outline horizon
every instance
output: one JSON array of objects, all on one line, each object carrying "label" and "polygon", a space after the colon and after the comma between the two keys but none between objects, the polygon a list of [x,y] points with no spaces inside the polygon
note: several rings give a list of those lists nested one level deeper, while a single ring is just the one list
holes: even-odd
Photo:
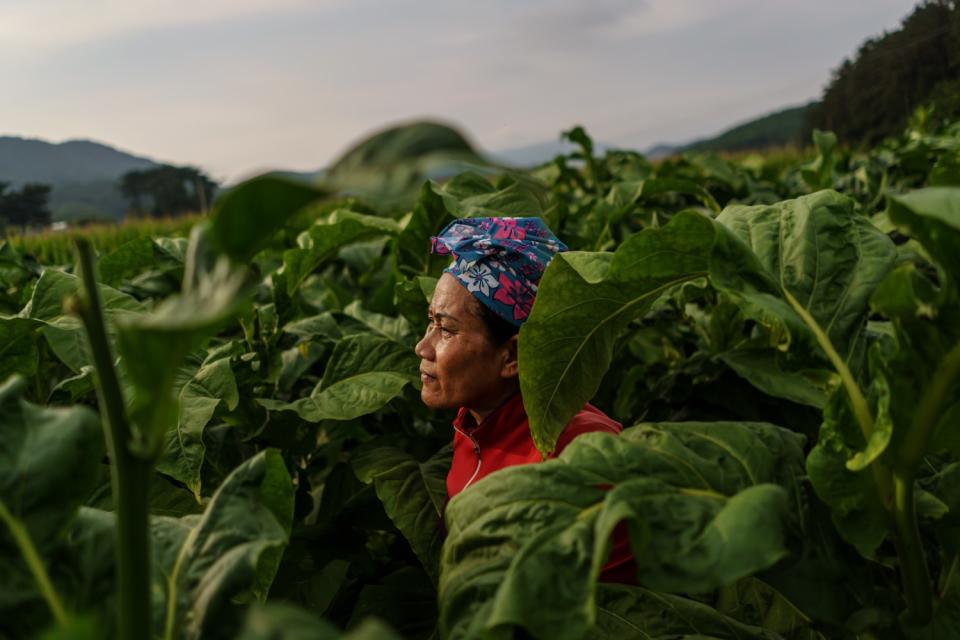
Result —
[{"label": "horizon", "polygon": [[64,0],[48,0],[5,10],[0,33],[0,65],[13,95],[30,95],[32,110],[0,105],[1,135],[50,142],[90,141],[157,162],[197,166],[222,183],[267,170],[316,171],[374,131],[414,119],[453,124],[481,152],[492,153],[558,141],[560,132],[580,123],[598,143],[645,150],[659,144],[681,144],[713,135],[753,119],[818,99],[832,72],[868,38],[896,28],[916,3],[890,0],[829,5],[822,0],[771,7],[756,0],[733,0],[720,6],[703,0],[633,2],[612,0],[589,4],[532,0],[519,6],[500,1],[496,10],[425,3],[329,0],[318,5],[300,0],[212,2],[186,10],[186,3],[140,2],[134,12],[116,0],[98,0],[102,19],[68,19],[47,29],[49,19],[76,11]]}]

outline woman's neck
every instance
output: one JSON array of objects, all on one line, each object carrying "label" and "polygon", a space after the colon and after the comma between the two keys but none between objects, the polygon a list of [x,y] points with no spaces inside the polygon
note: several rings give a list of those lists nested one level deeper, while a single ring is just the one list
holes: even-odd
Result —
[{"label": "woman's neck", "polygon": [[508,388],[497,398],[495,402],[489,404],[483,408],[467,408],[468,413],[472,416],[475,422],[478,426],[490,415],[502,406],[515,395],[520,392],[519,383]]}]

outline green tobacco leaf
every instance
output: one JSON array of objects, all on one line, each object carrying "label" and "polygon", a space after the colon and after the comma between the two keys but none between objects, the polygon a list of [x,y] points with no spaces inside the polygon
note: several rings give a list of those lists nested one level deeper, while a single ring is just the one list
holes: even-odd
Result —
[{"label": "green tobacco leaf", "polygon": [[[0,459],[0,497],[12,515],[23,522],[37,546],[41,548],[62,532],[78,507],[85,500],[96,485],[103,448],[102,436],[97,415],[87,407],[53,408],[40,407],[21,399],[27,383],[21,378],[13,376],[0,385]],[[4,536],[0,549],[7,553],[8,538]]]},{"label": "green tobacco leaf", "polygon": [[547,195],[544,189],[531,180],[515,179],[505,186],[499,189],[484,178],[476,174],[463,173],[441,187],[435,187],[442,199],[447,210],[455,218],[501,216],[528,217],[542,217],[547,209]]},{"label": "green tobacco leaf", "polygon": [[59,609],[61,617],[65,612],[57,594],[59,585],[50,575],[60,564],[54,561],[58,547],[78,509],[89,496],[98,481],[103,450],[103,438],[96,413],[85,407],[47,408],[34,405],[22,399],[27,384],[17,375],[0,384],[0,515],[0,566],[4,580],[0,590],[0,637],[33,637],[33,631]]},{"label": "green tobacco leaf", "polygon": [[452,455],[452,445],[448,445],[424,462],[420,462],[399,448],[383,447],[357,453],[351,460],[351,465],[360,480],[368,484],[372,482],[387,514],[408,541],[429,575],[436,582],[439,576],[439,563],[442,544],[441,523],[443,506],[446,500],[446,475],[450,467]]},{"label": "green tobacco leaf", "polygon": [[446,514],[449,533],[444,548],[440,588],[441,630],[447,637],[477,637],[519,626],[538,638],[580,638],[596,621],[595,581],[608,555],[612,531],[623,519],[628,522],[640,585],[657,590],[702,593],[771,566],[787,554],[784,544],[789,498],[803,463],[802,436],[764,423],[711,423],[666,423],[634,426],[617,437],[606,434],[587,434],[575,440],[557,459],[534,465],[517,465],[489,475],[450,501]]},{"label": "green tobacco leaf", "polygon": [[729,366],[741,377],[749,381],[756,387],[771,395],[798,403],[814,407],[823,407],[833,390],[838,385],[836,375],[824,368],[798,368],[792,365],[788,358],[782,352],[763,349],[739,348],[719,354],[720,359]]},{"label": "green tobacco leaf", "polygon": [[414,379],[418,378],[419,360],[411,348],[388,338],[371,334],[359,334],[348,336],[338,342],[324,372],[323,378],[319,386],[321,390],[347,380],[358,374],[373,372],[389,372],[407,376]]},{"label": "green tobacco leaf", "polygon": [[[20,313],[20,317],[34,319],[45,324],[40,330],[56,356],[77,374],[86,366],[90,366],[92,362],[87,352],[86,338],[82,328],[82,323],[78,317],[64,313],[63,307],[65,300],[79,293],[81,282],[76,276],[47,268],[37,282],[30,300]],[[113,330],[113,321],[142,314],[147,309],[135,298],[107,286],[97,284],[109,332]]]},{"label": "green tobacco leaf", "polygon": [[166,637],[207,638],[233,637],[224,621],[235,619],[232,602],[239,597],[251,595],[261,601],[265,598],[288,540],[293,518],[293,488],[280,454],[274,450],[267,450],[250,459],[232,472],[213,496],[202,516],[187,516],[179,519],[154,517],[151,525],[159,579],[163,586],[154,589],[161,594],[154,605],[165,612],[165,628],[173,634]]},{"label": "green tobacco leaf", "polygon": [[921,242],[924,247],[952,277],[956,283],[960,278],[960,187],[930,187],[901,195],[890,195],[888,199],[888,213],[891,221]]},{"label": "green tobacco leaf", "polygon": [[867,471],[851,471],[846,464],[865,443],[849,407],[844,390],[840,387],[832,396],[824,412],[824,422],[819,435],[817,445],[810,453],[806,461],[807,472],[817,494],[830,508],[833,522],[841,536],[855,547],[864,557],[873,558],[876,549],[886,536],[889,529],[889,519],[879,497],[873,475]]},{"label": "green tobacco leaf", "polygon": [[542,278],[532,312],[520,331],[519,353],[521,388],[534,442],[541,454],[546,455],[553,451],[557,437],[569,420],[593,396],[611,360],[615,337],[630,321],[644,313],[663,293],[680,284],[709,274],[709,258],[716,236],[716,226],[706,217],[691,213],[676,215],[665,228],[641,232],[628,239],[614,254],[578,252],[561,253],[555,257]]},{"label": "green tobacco leaf", "polygon": [[801,168],[801,176],[811,190],[832,188],[834,184],[834,171],[837,161],[835,153],[838,141],[835,133],[813,130],[813,141],[819,155],[811,162]]},{"label": "green tobacco leaf", "polygon": [[783,289],[787,289],[817,321],[841,355],[846,355],[864,325],[870,295],[894,264],[894,245],[886,235],[879,231],[864,217],[856,214],[853,200],[832,191],[823,191],[811,195],[770,205],[727,207],[717,218],[717,222],[730,229],[751,248],[765,271]]},{"label": "green tobacco leaf", "polygon": [[239,404],[239,394],[229,358],[223,358],[203,365],[196,374],[181,390],[179,396],[179,418],[177,426],[166,433],[166,448],[157,463],[157,470],[183,483],[199,502],[201,493],[201,469],[204,457],[203,431],[219,407],[223,406],[231,412]]},{"label": "green tobacco leaf", "polygon": [[246,181],[219,196],[213,206],[210,237],[217,249],[227,254],[234,262],[242,264],[247,262],[270,241],[274,233],[285,225],[288,219],[308,204],[328,195],[327,191],[298,181],[271,175],[264,175]]},{"label": "green tobacco leaf", "polygon": [[282,330],[285,332],[293,334],[305,339],[312,339],[317,337],[324,338],[334,341],[340,340],[344,336],[336,320],[330,312],[325,312],[318,315],[305,317],[291,322],[285,325]]},{"label": "green tobacco leaf", "polygon": [[101,281],[105,284],[114,287],[120,286],[124,281],[144,272],[157,266],[164,253],[149,236],[142,236],[129,241],[121,245],[98,260],[97,267]]},{"label": "green tobacco leaf", "polygon": [[412,336],[412,330],[407,320],[402,317],[393,317],[369,311],[363,308],[360,300],[356,300],[343,309],[344,314],[360,322],[370,329],[392,340],[402,343],[408,343]]},{"label": "green tobacco leaf", "polygon": [[301,248],[286,250],[283,255],[284,270],[289,294],[293,294],[308,276],[324,263],[336,256],[339,250],[349,244],[385,235],[395,235],[401,231],[399,225],[391,219],[357,213],[341,209],[333,212],[325,222],[319,222],[303,233],[298,240]]},{"label": "green tobacco leaf", "polygon": [[408,322],[411,326],[418,329],[423,326],[426,321],[429,304],[438,279],[427,276],[418,276],[410,280],[404,280],[396,284],[395,291],[395,303],[398,311]]},{"label": "green tobacco leaf", "polygon": [[436,186],[428,182],[421,187],[419,200],[413,210],[410,218],[396,239],[396,264],[400,272],[406,274],[426,274],[431,272],[431,267],[447,261],[446,257],[433,256],[430,251],[430,238],[440,232],[453,218],[445,207],[442,198],[438,195]]},{"label": "green tobacco leaf", "polygon": [[290,403],[258,397],[257,402],[268,409],[296,411],[302,419],[312,422],[327,420],[350,420],[379,410],[400,393],[406,385],[417,382],[418,359],[410,348],[384,337],[365,333],[346,337],[338,342],[328,362],[323,378],[310,395]]},{"label": "green tobacco leaf", "polygon": [[714,198],[705,188],[693,181],[677,178],[649,178],[637,184],[636,201],[641,202],[645,199],[666,193],[674,192],[692,196],[698,200],[706,207],[715,212],[720,212],[721,208]]},{"label": "green tobacco leaf", "polygon": [[[823,192],[770,206],[730,206],[713,221],[694,212],[678,212],[664,228],[645,230],[627,239],[613,254],[570,252],[556,256],[545,273],[530,317],[520,332],[521,386],[534,440],[542,454],[549,453],[566,422],[593,396],[610,361],[615,337],[630,321],[644,314],[658,297],[680,284],[708,276],[711,284],[738,302],[739,313],[767,328],[770,338],[765,350],[772,361],[758,367],[759,353],[750,353],[748,365],[727,350],[722,356],[750,382],[768,394],[821,406],[834,382],[810,330],[784,297],[788,290],[821,325],[842,354],[851,353],[864,330],[870,294],[894,263],[894,245],[866,220],[853,215],[853,201],[833,192]],[[789,359],[779,355],[792,349]]]},{"label": "green tobacco leaf", "polygon": [[28,377],[33,376],[37,370],[39,359],[39,354],[36,342],[37,323],[28,319],[14,317],[8,318],[0,317],[0,381],[5,380],[11,375],[18,374]]},{"label": "green tobacco leaf", "polygon": [[[46,269],[37,282],[30,300],[19,315],[25,317],[59,325],[79,325],[79,321],[71,316],[66,316],[63,309],[63,303],[70,296],[77,294],[81,286],[81,282],[77,276],[52,269]],[[137,314],[146,311],[146,307],[134,298],[115,289],[104,285],[97,285],[105,315],[109,318],[121,317],[130,314]]]},{"label": "green tobacco leaf", "polygon": [[152,313],[116,321],[117,346],[132,392],[129,415],[140,441],[134,444],[147,456],[157,456],[164,436],[175,424],[175,400],[173,393],[177,374],[187,355],[226,323],[246,302],[246,274],[230,267],[226,260],[221,260],[213,271],[204,273],[195,286],[185,293],[168,298],[158,305]]},{"label": "green tobacco leaf", "polygon": [[678,596],[625,585],[598,584],[596,596],[596,623],[586,636],[589,640],[667,638],[683,638],[692,637],[709,639],[752,640],[777,640],[781,637],[758,627],[747,625],[725,615],[702,603]]}]

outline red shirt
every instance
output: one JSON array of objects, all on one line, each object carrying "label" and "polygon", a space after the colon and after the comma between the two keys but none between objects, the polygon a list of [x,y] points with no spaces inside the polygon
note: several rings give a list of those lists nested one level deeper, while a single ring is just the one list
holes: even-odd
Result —
[{"label": "red shirt", "polygon": [[[471,484],[497,470],[513,465],[540,462],[544,459],[534,445],[530,432],[528,419],[522,401],[521,394],[517,393],[486,417],[479,425],[466,408],[460,408],[453,424],[455,430],[453,460],[446,482],[448,500]],[[616,434],[622,432],[622,425],[588,403],[574,417],[566,426],[558,439],[555,450],[550,458],[557,457],[574,438],[584,433],[601,431]],[[600,581],[635,584],[636,569],[630,550],[626,527],[621,524],[614,533],[614,544],[607,563],[601,572]]]}]

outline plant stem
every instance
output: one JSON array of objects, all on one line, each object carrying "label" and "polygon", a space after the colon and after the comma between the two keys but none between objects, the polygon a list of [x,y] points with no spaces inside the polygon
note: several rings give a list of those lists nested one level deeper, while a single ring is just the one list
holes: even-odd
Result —
[{"label": "plant stem", "polygon": [[[866,444],[874,432],[874,421],[867,402],[852,373],[814,317],[799,303],[786,287],[782,287],[783,292],[789,303],[811,330],[817,341],[840,376]],[[889,468],[876,459],[871,466],[883,506],[889,512],[893,511],[895,498]]]},{"label": "plant stem", "polygon": [[824,351],[838,373],[850,400],[856,418],[865,439],[868,443],[874,429],[874,421],[867,402],[847,365],[839,355],[829,338],[813,317],[784,286],[783,293],[790,304],[812,331],[818,343]]},{"label": "plant stem", "polygon": [[7,526],[25,561],[44,599],[47,603],[56,621],[60,625],[66,624],[67,619],[66,612],[61,600],[54,587],[27,530],[20,520],[11,514],[4,503],[0,499],[0,518]]},{"label": "plant stem", "polygon": [[919,624],[926,624],[932,618],[932,585],[925,558],[916,517],[914,491],[914,479],[912,474],[904,476],[894,473],[895,502],[894,517],[897,537],[895,542],[900,563],[901,578],[909,612],[913,621]]},{"label": "plant stem", "polygon": [[948,400],[949,391],[960,375],[960,342],[959,340],[942,360],[931,378],[931,382],[920,399],[910,429],[901,445],[900,466],[912,475],[915,471],[927,449],[931,438]]},{"label": "plant stem", "polygon": [[149,481],[152,468],[152,462],[133,455],[129,447],[131,432],[107,335],[93,268],[92,252],[88,241],[79,238],[77,243],[83,287],[83,300],[77,309],[85,326],[95,367],[98,400],[102,411],[107,449],[111,459],[111,479],[117,519],[117,563],[118,623],[119,637],[124,640],[138,640],[151,637],[150,564],[148,510]]}]

